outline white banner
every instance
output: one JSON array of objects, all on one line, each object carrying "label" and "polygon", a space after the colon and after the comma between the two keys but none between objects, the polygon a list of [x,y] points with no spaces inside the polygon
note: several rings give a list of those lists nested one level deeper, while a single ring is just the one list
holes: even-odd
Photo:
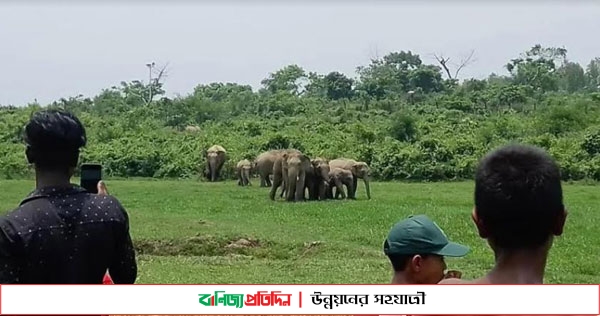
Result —
[{"label": "white banner", "polygon": [[1,285],[0,290],[0,314],[29,314],[60,315],[77,314],[221,314],[378,314],[509,314],[600,315],[600,285],[376,285]]}]

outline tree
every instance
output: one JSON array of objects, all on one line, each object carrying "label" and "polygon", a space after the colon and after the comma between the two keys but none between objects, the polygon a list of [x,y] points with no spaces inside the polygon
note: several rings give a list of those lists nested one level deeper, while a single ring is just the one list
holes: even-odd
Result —
[{"label": "tree", "polygon": [[586,71],[585,75],[587,84],[586,85],[587,87],[593,91],[596,90],[600,90],[600,57],[596,57],[595,59],[591,60],[587,67],[586,66]]},{"label": "tree", "polygon": [[567,50],[564,48],[543,48],[541,45],[537,44],[518,58],[512,60],[505,66],[517,84],[529,85],[533,87],[537,90],[546,91],[553,91],[558,89],[558,77],[555,70],[567,62]]},{"label": "tree", "polygon": [[452,64],[456,69],[453,76],[448,66],[449,58],[444,58],[442,54],[440,56],[434,55],[435,58],[445,71],[447,75],[449,80],[456,80],[460,71],[465,67],[470,64],[476,61],[472,59],[475,51],[472,49],[469,55],[461,59],[459,63]]},{"label": "tree", "polygon": [[380,100],[385,97],[394,95],[397,96],[405,94],[420,87],[423,91],[430,92],[439,91],[443,89],[440,68],[433,65],[424,65],[419,55],[408,52],[400,51],[402,52],[393,52],[380,59],[372,59],[370,64],[365,67],[358,67],[357,71],[360,77],[360,82],[357,86],[357,90],[365,91],[371,97]]},{"label": "tree", "polygon": [[262,80],[261,83],[264,87],[269,93],[276,93],[282,91],[289,93],[293,95],[299,95],[303,92],[303,88],[300,79],[307,79],[304,69],[297,65],[293,64],[294,65],[289,65],[279,70],[274,73],[270,73],[268,78]]},{"label": "tree", "polygon": [[[155,68],[155,63],[154,62],[146,64],[149,69],[149,79],[148,84],[144,84],[142,80],[134,80],[130,82],[121,81],[120,91],[125,95],[125,98],[129,104],[136,105],[140,102],[146,106],[150,104],[156,96],[164,95],[163,84],[162,80],[167,76],[167,70],[168,64],[159,68]],[[153,73],[156,77],[152,77]]]},{"label": "tree", "polygon": [[327,93],[327,89],[325,81],[324,76],[319,74],[315,72],[309,72],[308,77],[308,83],[305,87],[305,92],[303,95],[306,97],[311,97],[322,98],[326,97]]},{"label": "tree", "polygon": [[440,67],[433,65],[425,65],[421,66],[410,73],[409,78],[409,85],[412,90],[420,88],[424,93],[438,92],[443,90],[443,80],[441,75],[441,71]]},{"label": "tree", "polygon": [[326,88],[327,98],[334,100],[338,100],[344,98],[349,99],[353,96],[353,92],[352,88],[353,84],[353,80],[340,73],[336,71],[330,73],[324,77],[324,85]]},{"label": "tree", "polygon": [[577,63],[571,62],[567,62],[558,70],[558,74],[560,78],[560,88],[570,93],[582,90],[586,85],[586,79],[584,71],[582,67]]}]

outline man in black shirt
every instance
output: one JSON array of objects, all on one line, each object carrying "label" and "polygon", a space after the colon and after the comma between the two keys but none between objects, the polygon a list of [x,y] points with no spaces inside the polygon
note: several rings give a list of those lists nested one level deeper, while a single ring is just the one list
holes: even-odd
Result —
[{"label": "man in black shirt", "polygon": [[130,235],[128,215],[117,199],[106,194],[104,184],[99,182],[99,194],[92,194],[69,182],[79,159],[79,149],[86,145],[85,129],[79,120],[71,113],[54,110],[48,110],[35,113],[25,128],[26,157],[35,166],[36,178],[36,189],[23,200],[18,208],[0,218],[0,284],[20,283],[25,284],[101,284],[107,269],[115,284],[133,284],[137,276],[137,265]]}]

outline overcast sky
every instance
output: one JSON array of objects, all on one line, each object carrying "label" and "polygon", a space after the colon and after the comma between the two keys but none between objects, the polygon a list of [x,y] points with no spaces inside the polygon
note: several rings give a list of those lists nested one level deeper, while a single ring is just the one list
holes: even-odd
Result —
[{"label": "overcast sky", "polygon": [[217,2],[204,1],[197,6],[183,0],[174,5],[160,5],[152,1],[147,4],[131,1],[126,5],[110,1],[98,4],[75,5],[71,2],[54,2],[44,5],[36,1],[29,5],[0,4],[0,104],[24,105],[36,99],[43,104],[65,97],[81,94],[92,97],[101,90],[124,81],[148,78],[147,62],[153,61],[160,65],[169,62],[169,75],[165,84],[168,96],[189,94],[197,84],[220,81],[243,83],[258,88],[262,79],[287,64],[296,63],[308,71],[324,73],[337,70],[354,78],[356,66],[368,64],[370,58],[384,55],[390,51],[409,50],[419,54],[426,63],[434,63],[431,53],[441,53],[458,60],[474,48],[476,61],[463,71],[461,77],[484,77],[493,72],[506,74],[503,64],[537,43],[547,46],[566,46],[570,59],[585,65],[593,58],[600,55],[600,6],[591,2],[528,1],[526,5],[514,1],[498,2],[482,5],[475,1],[431,1],[418,5],[407,1],[365,2],[320,1],[289,2],[284,5],[269,1],[248,1],[227,1],[225,5],[216,6]]}]

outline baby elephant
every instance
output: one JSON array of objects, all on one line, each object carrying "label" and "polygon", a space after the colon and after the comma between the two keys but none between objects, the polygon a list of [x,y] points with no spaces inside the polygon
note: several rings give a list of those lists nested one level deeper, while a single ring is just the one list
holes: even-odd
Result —
[{"label": "baby elephant", "polygon": [[236,167],[236,171],[238,179],[238,185],[243,186],[251,185],[250,180],[250,176],[253,164],[248,159],[244,159],[240,161],[239,161]]},{"label": "baby elephant", "polygon": [[353,175],[351,171],[345,169],[339,168],[332,168],[329,173],[329,185],[327,195],[328,198],[333,198],[333,188],[336,187],[336,192],[335,197],[336,199],[341,195],[344,200],[346,195],[343,189],[343,185],[345,185],[349,196],[347,197],[350,199],[355,199],[354,193],[353,182]]}]

